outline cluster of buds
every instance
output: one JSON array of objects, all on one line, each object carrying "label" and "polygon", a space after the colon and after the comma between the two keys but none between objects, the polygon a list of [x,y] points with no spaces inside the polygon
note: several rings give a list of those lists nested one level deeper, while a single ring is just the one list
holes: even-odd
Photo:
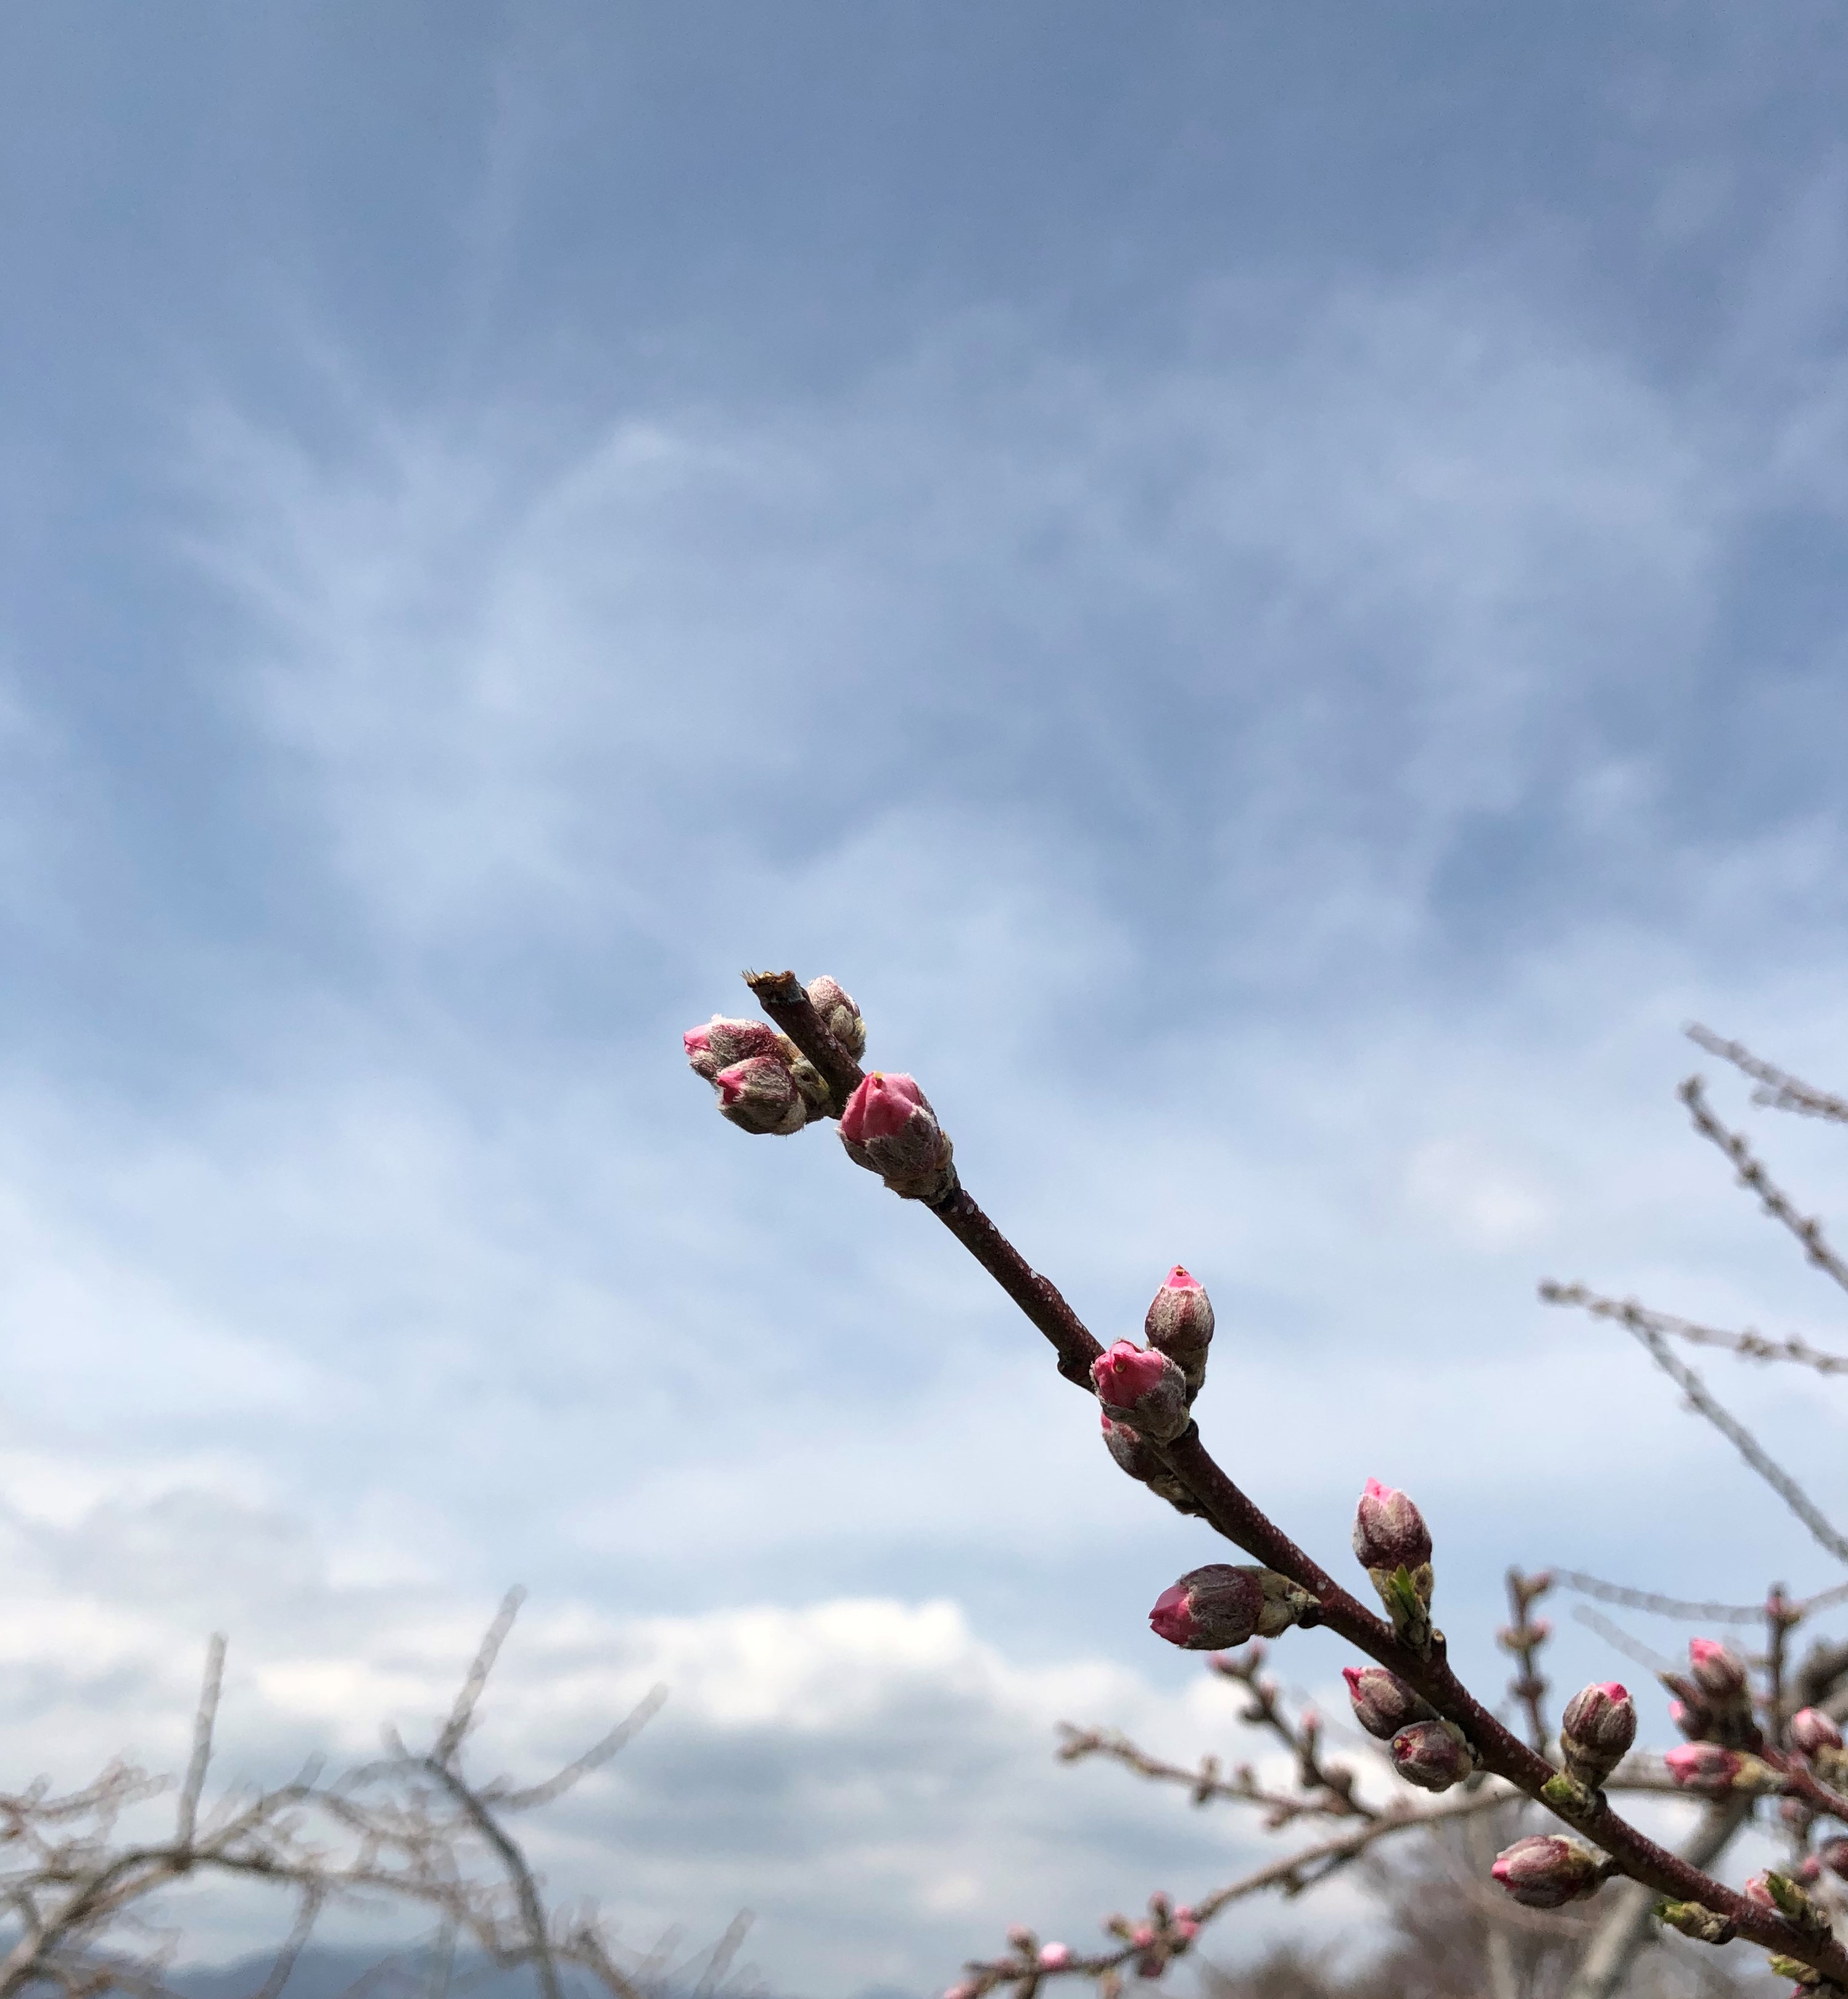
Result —
[{"label": "cluster of buds", "polygon": [[1113,1917],[1106,1926],[1109,1931],[1137,1951],[1135,1968],[1138,1977],[1151,1980],[1162,1976],[1172,1958],[1185,1953],[1199,1932],[1199,1923],[1192,1907],[1172,1905],[1166,1895],[1158,1893],[1151,1897],[1147,1918],[1135,1924],[1123,1916]]},{"label": "cluster of buds", "polygon": [[1522,1838],[1500,1853],[1491,1868],[1492,1876],[1518,1903],[1533,1909],[1553,1910],[1593,1893],[1604,1877],[1603,1865],[1595,1855],[1575,1841],[1557,1834],[1539,1834]]},{"label": "cluster of buds", "polygon": [[[790,1135],[835,1110],[828,1085],[791,1041],[766,1022],[715,1017],[708,1024],[686,1031],[682,1038],[689,1065],[716,1089],[721,1114],[746,1131],[761,1135]],[[807,993],[839,1039],[844,1037],[833,1022],[850,1023],[863,1048],[865,1034],[857,1008],[836,981],[824,975],[811,982]]]},{"label": "cluster of buds", "polygon": [[1748,1675],[1744,1663],[1718,1640],[1695,1637],[1689,1645],[1690,1667],[1687,1674],[1665,1672],[1659,1677],[1671,1696],[1670,1718],[1691,1744],[1713,1743],[1729,1749],[1751,1751],[1760,1748],[1763,1738],[1754,1713]]},{"label": "cluster of buds", "polygon": [[1166,1641],[1185,1649],[1216,1651],[1243,1645],[1254,1637],[1270,1638],[1296,1625],[1311,1626],[1320,1620],[1320,1609],[1316,1598],[1276,1571],[1254,1566],[1209,1564],[1189,1572],[1161,1593],[1149,1613],[1151,1629]]},{"label": "cluster of buds", "polygon": [[1402,1641],[1421,1653],[1429,1650],[1432,1633],[1429,1613],[1434,1586],[1431,1535],[1416,1505],[1405,1494],[1369,1478],[1357,1509],[1351,1541],[1355,1555],[1366,1570]]},{"label": "cluster of buds", "polygon": [[1612,1682],[1589,1685],[1568,1702],[1561,1721],[1560,1747],[1567,1774],[1594,1792],[1601,1788],[1635,1743],[1638,1719],[1633,1701],[1621,1683]]},{"label": "cluster of buds", "polygon": [[1105,1412],[1102,1436],[1118,1466],[1185,1513],[1197,1513],[1198,1505],[1148,1445],[1172,1441],[1185,1433],[1191,1423],[1191,1406],[1204,1381],[1207,1351],[1213,1332],[1214,1314],[1205,1289],[1188,1270],[1175,1265],[1157,1292],[1145,1317],[1146,1349],[1120,1339],[1092,1364],[1092,1384]]},{"label": "cluster of buds", "polygon": [[902,1197],[935,1203],[945,1200],[957,1189],[951,1142],[919,1086],[909,1075],[875,1072],[867,1076],[854,1090],[840,1117],[840,1139],[854,1163],[880,1174],[886,1186]]}]

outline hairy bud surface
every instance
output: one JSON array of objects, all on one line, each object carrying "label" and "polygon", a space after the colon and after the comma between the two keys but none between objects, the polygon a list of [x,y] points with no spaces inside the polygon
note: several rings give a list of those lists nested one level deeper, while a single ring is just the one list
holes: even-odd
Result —
[{"label": "hairy bud surface", "polygon": [[1412,1724],[1398,1732],[1392,1739],[1389,1755],[1399,1776],[1421,1788],[1435,1792],[1448,1790],[1473,1774],[1476,1764],[1462,1731],[1447,1720],[1436,1720]]},{"label": "hairy bud surface", "polygon": [[1372,1665],[1342,1668],[1355,1717],[1363,1729],[1379,1740],[1389,1740],[1413,1723],[1437,1718],[1433,1710],[1410,1685],[1385,1668]]},{"label": "hairy bud surface", "polygon": [[1216,1651],[1242,1645],[1254,1637],[1273,1637],[1295,1625],[1317,1622],[1320,1609],[1313,1596],[1275,1571],[1250,1565],[1210,1564],[1188,1573],[1161,1593],[1150,1613],[1151,1627],[1162,1639],[1185,1649]]},{"label": "hairy bud surface", "polygon": [[777,1055],[753,1055],[719,1071],[715,1077],[722,1114],[743,1130],[759,1135],[789,1135],[801,1129],[808,1121],[808,1106],[788,1065]]},{"label": "hairy bud surface", "polygon": [[1807,1757],[1814,1758],[1825,1752],[1843,1749],[1843,1738],[1839,1727],[1827,1713],[1812,1707],[1805,1707],[1793,1716],[1789,1724],[1789,1738],[1792,1748]]},{"label": "hairy bud surface", "polygon": [[1203,1383],[1208,1349],[1214,1329],[1214,1314],[1204,1287],[1185,1267],[1177,1265],[1171,1270],[1150,1307],[1145,1318],[1145,1336],[1151,1347],[1166,1354],[1183,1369],[1190,1401]]},{"label": "hairy bud surface", "polygon": [[1577,1842],[1560,1835],[1540,1834],[1520,1839],[1498,1855],[1491,1869],[1492,1877],[1520,1904],[1538,1909],[1556,1909],[1594,1891],[1601,1880],[1600,1863],[1594,1855]]},{"label": "hairy bud surface", "polygon": [[1113,1419],[1129,1422],[1143,1436],[1158,1443],[1168,1443],[1183,1434],[1191,1422],[1185,1381],[1181,1368],[1165,1353],[1136,1347],[1130,1342],[1119,1340],[1092,1364],[1092,1382],[1099,1400]]},{"label": "hairy bud surface", "polygon": [[1638,1726],[1635,1704],[1621,1683],[1607,1682],[1590,1685],[1574,1696],[1564,1710],[1560,1731],[1561,1748],[1569,1772],[1583,1783],[1597,1788],[1611,1775],[1634,1744]]},{"label": "hairy bud surface", "polygon": [[847,1054],[857,1062],[863,1054],[866,1043],[865,1027],[857,1004],[832,977],[823,974],[809,982],[805,989],[808,999],[823,1024]]},{"label": "hairy bud surface", "polygon": [[874,1072],[857,1087],[843,1111],[839,1128],[843,1145],[856,1163],[881,1174],[887,1186],[903,1197],[934,1201],[952,1192],[957,1184],[951,1162],[953,1148],[922,1090],[908,1074]]},{"label": "hairy bud surface", "polygon": [[708,1024],[686,1031],[682,1039],[690,1065],[708,1081],[715,1081],[722,1069],[752,1057],[783,1055],[787,1047],[777,1031],[764,1021],[731,1019],[715,1015]]}]

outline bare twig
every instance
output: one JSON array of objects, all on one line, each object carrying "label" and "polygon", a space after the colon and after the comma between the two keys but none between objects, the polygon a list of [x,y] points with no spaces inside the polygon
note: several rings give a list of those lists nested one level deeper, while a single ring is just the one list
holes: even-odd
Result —
[{"label": "bare twig", "polygon": [[1708,1108],[1700,1078],[1689,1077],[1678,1091],[1697,1129],[1724,1152],[1735,1167],[1739,1182],[1756,1194],[1764,1211],[1786,1228],[1801,1245],[1807,1259],[1844,1289],[1848,1289],[1848,1267],[1829,1246],[1816,1218],[1804,1217],[1771,1180],[1742,1137],[1722,1124]]},{"label": "bare twig", "polygon": [[192,1844],[199,1805],[209,1768],[216,1714],[221,1692],[227,1641],[223,1633],[214,1633],[209,1641],[200,1697],[195,1717],[192,1753],[179,1797],[176,1839],[182,1850]]},{"label": "bare twig", "polygon": [[[1748,1430],[1715,1398],[1698,1376],[1670,1350],[1664,1336],[1651,1325],[1643,1308],[1620,1303],[1607,1315],[1621,1322],[1646,1348],[1656,1363],[1681,1390],[1689,1405],[1729,1439],[1746,1463],[1774,1490],[1822,1547],[1839,1560],[1848,1561],[1848,1540],[1836,1530],[1791,1475],[1772,1460]],[[1545,1302],[1573,1304],[1584,1302],[1584,1287],[1548,1283],[1541,1284],[1539,1294]]]},{"label": "bare twig", "polygon": [[1743,1044],[1724,1038],[1697,1023],[1685,1029],[1688,1038],[1710,1052],[1731,1064],[1761,1086],[1753,1094],[1753,1100],[1764,1106],[1848,1124],[1848,1100],[1815,1088],[1755,1055]]},{"label": "bare twig", "polygon": [[1826,1375],[1848,1373],[1848,1356],[1818,1350],[1798,1339],[1772,1340],[1749,1328],[1737,1332],[1711,1328],[1671,1315],[1602,1296],[1580,1284],[1556,1287],[1549,1302],[1576,1304],[1594,1315],[1630,1322],[1632,1315],[1660,1333],[1694,1344],[1729,1350],[1753,1360],[1794,1362]]}]

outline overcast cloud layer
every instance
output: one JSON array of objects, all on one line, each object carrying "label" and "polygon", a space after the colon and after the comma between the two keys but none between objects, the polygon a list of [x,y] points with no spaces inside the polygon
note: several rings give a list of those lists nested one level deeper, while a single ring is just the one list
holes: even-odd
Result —
[{"label": "overcast cloud layer", "polygon": [[[1673,1100],[1697,1017],[1840,1084],[1848,858],[1841,785],[1848,447],[1846,30],[1824,5],[1272,9],[1117,5],[294,5],[123,13],[81,1],[0,25],[0,227],[12,294],[0,335],[0,1521],[16,1595],[0,1627],[0,1753],[71,1778],[117,1750],[177,1759],[204,1634],[233,1634],[228,1775],[435,1715],[505,1585],[534,1592],[482,1754],[535,1769],[664,1679],[665,1714],[543,1837],[554,1883],[604,1897],[635,1935],[757,1911],[750,1953],[783,1990],[924,1992],[1019,1918],[1077,1940],[1154,1886],[1203,1893],[1263,1848],[1254,1830],[1050,1758],[1058,1718],[1124,1725],[1176,1753],[1233,1744],[1234,1700],[1145,1630],[1154,1593],[1213,1547],[1109,1470],[1085,1404],[947,1236],[846,1164],[830,1133],[747,1141],[680,1064],[679,1030],[742,1001],[742,965],[836,972],[865,1006],[874,1058],[926,1082],[972,1189],[1105,1338],[1131,1332],[1169,1262],[1202,1274],[1222,1328],[1202,1422],[1227,1464],[1331,1564],[1366,1475],[1410,1486],[1432,1520],[1452,1648],[1490,1685],[1503,1566],[1554,1562],[1705,1597],[1823,1586],[1836,1572],[1620,1337],[1535,1302],[1543,1274],[1840,1346],[1841,1302],[1736,1191]],[[1711,1360],[1709,1375],[1839,1515],[1843,1405],[1812,1383]],[[1808,1208],[1848,1211],[1848,1148],[1715,1084]],[[221,1956],[254,1942],[267,1912],[202,1903],[191,1947]],[[1558,1680],[1628,1668],[1562,1609]],[[1279,1666],[1328,1703],[1341,1649],[1306,1633]],[[1309,1908],[1253,1912],[1227,1956]]]}]

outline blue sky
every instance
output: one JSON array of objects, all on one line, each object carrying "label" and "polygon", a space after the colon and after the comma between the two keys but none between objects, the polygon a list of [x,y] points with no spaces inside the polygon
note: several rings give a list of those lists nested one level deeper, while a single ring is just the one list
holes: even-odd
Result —
[{"label": "blue sky", "polygon": [[[1211,1550],[1109,1473],[1086,1409],[941,1232],[847,1168],[827,1135],[749,1142],[715,1117],[677,1045],[757,964],[834,972],[865,1006],[874,1058],[925,1081],[976,1192],[1106,1337],[1130,1331],[1171,1260],[1204,1277],[1223,1329],[1203,1415],[1227,1461],[1328,1559],[1366,1475],[1410,1485],[1434,1519],[1452,1642],[1487,1677],[1502,1565],[1555,1561],[1707,1595],[1833,1578],[1628,1348],[1533,1301],[1548,1273],[1838,1343],[1836,1303],[1728,1187],[1673,1103],[1695,1017],[1841,1083],[1848,289],[1842,23],[1827,7],[1030,5],[90,6],[0,18],[0,1519],[23,1606],[0,1647],[0,1745],[13,1758],[173,1753],[202,1634],[229,1628],[241,1769],[431,1708],[507,1582],[534,1592],[499,1745],[516,1762],[663,1676],[670,1707],[543,1856],[645,1925],[757,1910],[756,1960],[786,1990],[923,1991],[1019,1918],[1073,1934],[1154,1886],[1204,1890],[1251,1842],[1047,1754],[1060,1714],[1224,1747],[1231,1707],[1142,1628],[1154,1592]],[[1833,1507],[1839,1407],[1803,1381],[1708,1368]],[[1812,1205],[1848,1207],[1840,1146],[1720,1090]],[[1288,1670],[1326,1697],[1339,1648],[1305,1636]],[[1569,1627],[1561,1677],[1616,1669],[1595,1637]],[[230,1949],[258,1918],[214,1910],[199,1934]]]}]

